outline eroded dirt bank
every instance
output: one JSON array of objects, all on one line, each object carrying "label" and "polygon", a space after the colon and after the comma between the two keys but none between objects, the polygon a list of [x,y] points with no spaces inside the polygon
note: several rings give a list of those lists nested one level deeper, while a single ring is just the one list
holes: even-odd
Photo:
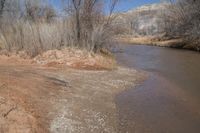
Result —
[{"label": "eroded dirt bank", "polygon": [[6,65],[4,61],[4,64],[0,64],[0,133],[17,133],[21,132],[30,133],[44,133],[48,132],[57,133],[63,133],[65,132],[72,133],[105,132],[111,133],[117,131],[118,121],[116,107],[114,100],[115,95],[130,86],[135,86],[140,80],[144,78],[144,74],[140,73],[136,71],[120,67],[116,70],[110,71],[96,71],[76,70],[64,67],[60,68],[56,68],[42,67],[30,65],[29,66],[11,65]]}]

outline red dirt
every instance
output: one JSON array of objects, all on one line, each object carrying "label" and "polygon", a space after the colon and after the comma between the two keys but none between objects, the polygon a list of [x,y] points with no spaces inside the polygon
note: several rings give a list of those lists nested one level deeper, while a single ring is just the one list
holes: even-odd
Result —
[{"label": "red dirt", "polygon": [[[134,71],[123,69],[112,71],[91,71],[70,69],[67,65],[60,64],[57,62],[50,62],[46,64],[37,64],[34,60],[28,59],[22,59],[17,56],[13,56],[9,57],[5,56],[0,56],[0,132],[3,133],[46,133],[51,132],[55,133],[70,132],[74,133],[81,132],[100,132],[104,131],[109,133],[115,131],[117,122],[115,106],[113,98],[115,94],[124,89],[129,85],[136,85],[135,82],[141,75]],[[95,69],[103,69],[95,63],[92,65],[81,66],[83,62],[79,60],[81,63],[77,62],[70,66],[75,68],[94,69],[93,65],[95,65]],[[86,118],[89,121],[85,121]]]}]

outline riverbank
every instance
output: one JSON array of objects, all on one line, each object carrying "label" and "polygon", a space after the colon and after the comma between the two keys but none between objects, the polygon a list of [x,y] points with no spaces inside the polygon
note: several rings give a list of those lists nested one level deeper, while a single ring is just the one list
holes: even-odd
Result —
[{"label": "riverbank", "polygon": [[197,48],[195,44],[189,43],[184,41],[184,39],[180,38],[170,39],[151,36],[144,37],[140,37],[124,36],[118,36],[116,40],[122,43],[134,44],[139,45],[146,45],[153,46],[166,47],[175,48],[186,49],[190,50],[199,51],[199,49]]},{"label": "riverbank", "polygon": [[112,70],[114,69],[118,66],[114,57],[109,51],[103,50],[101,52],[97,53],[87,51],[74,48],[63,48],[65,49],[57,50],[58,49],[53,50],[49,50],[38,55],[34,57],[31,57],[26,51],[12,52],[8,52],[5,50],[1,50],[0,52],[0,56],[1,64],[20,65],[36,65],[48,67],[68,67],[77,69],[98,70]]},{"label": "riverbank", "polygon": [[10,60],[4,58],[0,60],[0,82],[1,80],[0,89],[0,132],[13,133],[13,132],[40,133],[49,133],[47,132],[58,133],[68,132],[75,133],[102,132],[115,133],[118,129],[118,115],[114,99],[115,95],[131,86],[132,87],[136,86],[139,82],[145,78],[145,74],[132,69],[130,69],[119,67],[111,71],[105,70],[98,70],[94,71],[73,69],[63,65],[58,67],[45,65],[33,64],[26,64],[26,60],[19,62],[10,58]]}]

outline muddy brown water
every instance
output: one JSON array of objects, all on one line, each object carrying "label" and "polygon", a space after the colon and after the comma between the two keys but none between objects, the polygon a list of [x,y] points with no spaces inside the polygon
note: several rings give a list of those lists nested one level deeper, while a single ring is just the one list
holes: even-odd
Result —
[{"label": "muddy brown water", "polygon": [[143,83],[139,86],[135,88],[131,88],[117,95],[116,99],[116,103],[118,108],[119,114],[119,131],[123,133],[200,133],[200,54],[197,52],[182,50],[149,46],[141,45],[119,45],[123,52],[119,53],[116,53],[117,61],[118,59],[119,64],[124,65],[128,67],[133,67],[139,70],[146,71],[149,75],[148,79]]}]

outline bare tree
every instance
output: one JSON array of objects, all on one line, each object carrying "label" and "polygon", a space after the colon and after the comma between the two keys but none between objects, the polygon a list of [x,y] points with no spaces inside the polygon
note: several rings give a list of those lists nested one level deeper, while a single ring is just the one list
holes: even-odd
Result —
[{"label": "bare tree", "polygon": [[[101,36],[104,37],[107,33],[106,34],[105,30],[111,30],[107,28],[110,27],[113,19],[115,18],[113,14],[116,5],[118,1],[119,0],[109,0],[110,2],[110,9],[108,15],[107,13],[105,14],[103,10],[105,4],[103,1],[99,0],[67,0],[64,2],[68,3],[67,9],[65,9],[74,21],[75,27],[74,31],[75,31],[76,42],[78,46],[84,47],[88,47],[88,49],[92,49],[95,51],[100,48],[102,47],[102,41],[96,41],[97,39],[96,35],[98,34],[100,37],[100,33],[102,30]],[[99,30],[99,33],[96,32],[96,30]],[[105,40],[107,39],[103,38],[101,38]]]},{"label": "bare tree", "polygon": [[81,8],[82,0],[72,0],[73,5],[75,10],[76,26],[76,35],[78,43],[80,42],[81,33],[80,18],[80,12]]},{"label": "bare tree", "polygon": [[200,44],[199,46],[200,40],[200,24],[199,26],[200,20],[200,1],[198,0],[180,0],[176,2],[175,3],[171,1],[172,4],[168,14],[167,20],[169,25],[168,29],[170,29],[169,33],[170,33],[171,36],[178,36],[184,38],[184,39],[187,43],[192,45],[195,49],[200,50]]},{"label": "bare tree", "polygon": [[[64,47],[76,47],[85,49],[92,52],[99,52],[102,48],[106,46],[111,39],[113,34],[113,29],[112,20],[115,18],[113,14],[116,5],[118,0],[109,0],[111,4],[110,8],[110,12],[105,12],[104,9],[105,5],[104,1],[100,0],[59,0],[65,2],[65,12],[59,13],[62,16],[55,16],[58,14],[52,5],[46,0],[2,0],[2,5],[0,11],[2,10],[3,17],[2,19],[0,35],[1,35],[0,40],[3,45],[2,47],[9,51],[15,52],[22,51],[26,51],[29,55],[34,56],[43,52],[47,50],[54,49],[60,49]],[[53,19],[54,17],[58,18]]]},{"label": "bare tree", "polygon": [[5,5],[6,0],[0,0],[0,17],[2,17],[3,12]]}]

